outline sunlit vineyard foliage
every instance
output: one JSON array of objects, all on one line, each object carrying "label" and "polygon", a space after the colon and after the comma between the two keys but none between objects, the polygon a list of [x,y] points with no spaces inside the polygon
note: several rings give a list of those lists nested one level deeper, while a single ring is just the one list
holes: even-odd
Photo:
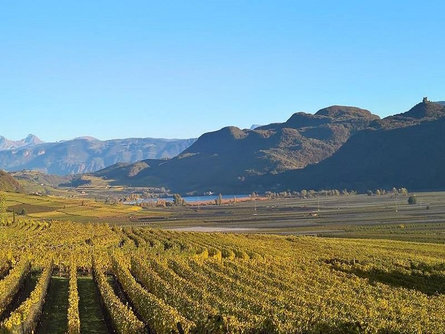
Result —
[{"label": "sunlit vineyard foliage", "polygon": [[80,324],[79,307],[78,303],[79,303],[78,289],[77,280],[77,265],[74,259],[70,262],[69,291],[69,296],[68,319],[68,334],[80,334]]},{"label": "sunlit vineyard foliage", "polygon": [[[180,232],[131,227],[112,227],[102,224],[81,224],[65,222],[24,222],[6,225],[0,227],[0,311],[2,315],[1,331],[7,333],[30,333],[38,323],[52,271],[66,272],[69,279],[69,306],[67,318],[69,333],[78,333],[83,318],[79,316],[76,274],[92,273],[111,327],[118,333],[261,333],[445,333],[445,245],[376,240],[334,239],[307,237]],[[25,301],[14,310],[6,310],[31,270],[41,272],[35,289]],[[109,280],[115,280],[125,296],[124,300],[113,288]]]}]

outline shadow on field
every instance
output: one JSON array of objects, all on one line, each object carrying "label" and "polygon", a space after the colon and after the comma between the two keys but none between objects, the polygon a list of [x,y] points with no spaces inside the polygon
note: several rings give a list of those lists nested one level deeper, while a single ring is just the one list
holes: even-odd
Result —
[{"label": "shadow on field", "polygon": [[[316,323],[311,329],[310,333],[336,334],[346,334],[344,333],[356,334],[365,333],[369,331],[368,324],[362,322],[356,321],[335,321],[331,322],[324,322]],[[376,333],[383,334],[401,334],[401,332],[396,330],[382,328]]]},{"label": "shadow on field", "polygon": [[0,321],[6,320],[11,314],[15,310],[29,297],[31,293],[35,288],[38,280],[40,276],[40,272],[32,272],[28,274],[17,294],[14,297],[5,310],[0,316]]},{"label": "shadow on field", "polygon": [[68,308],[69,284],[69,280],[64,277],[52,276],[50,281],[49,290],[46,297],[39,323],[36,329],[36,334],[43,334],[47,333],[56,334],[62,334],[67,333],[67,324],[68,320],[67,316]]},{"label": "shadow on field", "polygon": [[437,295],[445,293],[445,275],[435,270],[435,268],[425,265],[422,271],[408,272],[402,272],[397,270],[387,271],[381,269],[373,268],[368,270],[364,270],[356,266],[342,266],[331,263],[333,269],[346,273],[353,274],[359,277],[368,279],[371,284],[377,282],[397,287],[409,289],[413,289],[428,295]]},{"label": "shadow on field", "polygon": [[107,326],[105,311],[101,308],[100,294],[94,281],[91,276],[79,276],[78,279],[79,301],[79,309],[81,328],[81,333],[102,334],[108,334],[113,332]]}]

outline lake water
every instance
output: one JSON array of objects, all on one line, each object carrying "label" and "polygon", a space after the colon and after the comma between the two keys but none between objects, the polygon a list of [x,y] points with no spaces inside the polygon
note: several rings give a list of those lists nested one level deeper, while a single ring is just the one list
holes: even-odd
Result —
[{"label": "lake water", "polygon": [[[191,203],[196,202],[202,202],[213,201],[218,198],[219,195],[208,195],[204,196],[186,196],[182,198],[187,202]],[[247,198],[251,195],[222,195],[222,199],[224,200],[228,200],[239,199]],[[173,198],[169,199],[173,201]]]},{"label": "lake water", "polygon": [[[213,201],[218,198],[219,195],[204,195],[202,196],[184,196],[183,199],[188,203]],[[173,202],[173,197],[166,197],[162,198],[158,198],[140,199],[136,201],[130,201],[124,203],[126,204],[131,204],[148,203],[155,202],[159,200],[163,200]],[[249,198],[251,196],[243,194],[239,195],[235,195],[231,194],[233,195],[222,195],[222,199],[225,200],[233,200],[234,198],[239,199]]]}]

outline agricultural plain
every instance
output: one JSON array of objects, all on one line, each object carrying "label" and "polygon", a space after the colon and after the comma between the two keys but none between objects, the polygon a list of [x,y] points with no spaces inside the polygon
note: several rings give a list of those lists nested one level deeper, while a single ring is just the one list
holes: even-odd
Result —
[{"label": "agricultural plain", "polygon": [[[416,205],[408,205],[407,197],[354,195],[334,197],[270,199],[220,205],[141,208],[93,201],[6,193],[8,212],[0,228],[0,329],[7,333],[174,333],[445,333],[445,262],[443,193],[419,193]],[[10,210],[25,207],[26,214],[13,216]]]},{"label": "agricultural plain", "polygon": [[62,222],[44,223],[21,222],[0,228],[1,243],[2,281],[0,281],[3,329],[12,333],[37,329],[37,333],[94,332],[142,333],[147,331],[159,333],[259,333],[347,333],[352,332],[375,333],[385,332],[396,333],[444,333],[445,245],[392,241],[247,234],[181,232],[156,229]]},{"label": "agricultural plain", "polygon": [[418,202],[413,205],[408,205],[408,196],[395,196],[391,193],[383,195],[378,195],[369,196],[365,194],[333,196],[321,196],[309,198],[288,198],[262,199],[219,206],[215,205],[199,206],[185,206],[166,208],[149,208],[150,212],[156,213],[155,216],[144,215],[144,210],[133,221],[134,225],[185,231],[248,233],[264,233],[337,237],[370,238],[445,243],[445,192],[423,192],[414,194]]}]

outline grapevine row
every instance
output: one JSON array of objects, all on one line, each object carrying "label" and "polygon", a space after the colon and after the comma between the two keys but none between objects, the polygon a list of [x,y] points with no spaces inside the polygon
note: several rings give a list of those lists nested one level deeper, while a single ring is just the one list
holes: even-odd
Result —
[{"label": "grapevine row", "polygon": [[70,267],[69,288],[69,292],[68,323],[68,334],[80,334],[80,326],[79,305],[79,301],[77,281],[77,266],[76,262],[72,259]]},{"label": "grapevine row", "polygon": [[45,267],[34,290],[32,292],[30,296],[18,307],[2,325],[2,331],[9,333],[31,333],[35,328],[43,307],[51,277],[53,268],[52,259]]},{"label": "grapevine row", "polygon": [[113,272],[117,277],[124,290],[127,294],[137,311],[145,322],[149,325],[150,329],[158,333],[180,333],[182,332],[187,333],[196,326],[194,323],[186,319],[178,313],[175,309],[168,305],[161,299],[158,298],[146,290],[134,279],[126,265],[119,255],[113,255],[112,260]]},{"label": "grapevine row", "polygon": [[31,262],[27,259],[22,259],[10,272],[0,283],[0,314],[4,312],[6,308],[13,298],[17,293],[22,285],[23,282],[30,272],[31,268]]},{"label": "grapevine row", "polygon": [[140,334],[145,333],[145,325],[136,316],[128,305],[124,305],[114,292],[113,289],[108,282],[104,273],[95,262],[94,265],[94,275],[102,300],[107,311],[111,318],[114,328],[118,334]]}]

